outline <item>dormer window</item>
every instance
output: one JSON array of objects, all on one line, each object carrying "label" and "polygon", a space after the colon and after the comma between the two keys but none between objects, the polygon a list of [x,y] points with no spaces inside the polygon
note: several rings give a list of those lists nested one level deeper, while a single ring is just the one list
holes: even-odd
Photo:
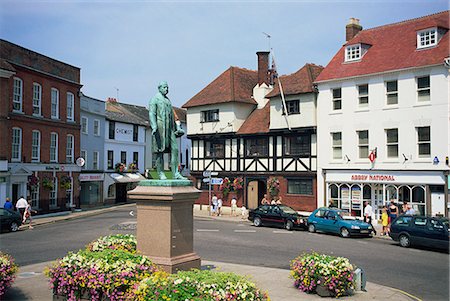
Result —
[{"label": "dormer window", "polygon": [[361,44],[358,44],[354,45],[350,45],[346,47],[345,61],[347,62],[352,61],[360,60],[362,55],[362,53]]},{"label": "dormer window", "polygon": [[438,39],[438,33],[437,28],[432,28],[423,30],[417,32],[417,47],[418,49],[430,47],[437,45]]}]

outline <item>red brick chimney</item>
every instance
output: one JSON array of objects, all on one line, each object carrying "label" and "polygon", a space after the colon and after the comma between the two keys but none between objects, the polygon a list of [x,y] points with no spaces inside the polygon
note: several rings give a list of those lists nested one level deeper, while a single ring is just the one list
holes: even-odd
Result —
[{"label": "red brick chimney", "polygon": [[349,22],[346,26],[346,41],[348,41],[350,40],[364,28],[359,24],[359,19],[355,18],[351,18],[350,17]]},{"label": "red brick chimney", "polygon": [[258,57],[258,83],[260,86],[263,82],[264,83],[268,86],[270,82],[269,65],[269,56],[270,52],[266,51],[261,51],[256,53]]}]

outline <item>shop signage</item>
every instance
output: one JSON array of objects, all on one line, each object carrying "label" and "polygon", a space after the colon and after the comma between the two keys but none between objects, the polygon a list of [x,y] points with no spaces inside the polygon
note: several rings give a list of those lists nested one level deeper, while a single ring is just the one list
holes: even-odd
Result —
[{"label": "shop signage", "polygon": [[59,166],[46,166],[45,169],[47,170],[51,170],[51,171],[55,170],[59,170],[60,169]]},{"label": "shop signage", "polygon": [[127,135],[131,135],[133,131],[131,130],[124,129],[120,128],[117,128],[116,131],[116,133],[121,134]]},{"label": "shop signage", "polygon": [[79,175],[79,180],[83,182],[84,181],[103,181],[104,179],[104,174],[83,174]]},{"label": "shop signage", "polygon": [[368,175],[358,174],[354,174],[351,176],[351,180],[354,181],[395,181],[395,179],[394,175]]}]

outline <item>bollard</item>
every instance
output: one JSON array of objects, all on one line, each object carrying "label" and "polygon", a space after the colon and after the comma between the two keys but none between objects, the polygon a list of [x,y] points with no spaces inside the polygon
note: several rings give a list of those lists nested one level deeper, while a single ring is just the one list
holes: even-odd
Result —
[{"label": "bollard", "polygon": [[357,267],[354,273],[354,290],[357,291],[366,291],[365,287],[366,285],[366,277],[363,269],[359,267]]}]

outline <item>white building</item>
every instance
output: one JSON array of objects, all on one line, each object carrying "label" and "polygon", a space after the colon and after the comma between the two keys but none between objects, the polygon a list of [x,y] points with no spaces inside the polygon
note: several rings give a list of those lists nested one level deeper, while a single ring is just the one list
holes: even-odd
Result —
[{"label": "white building", "polygon": [[450,144],[449,130],[449,11],[365,30],[353,18],[346,28],[347,40],[316,80],[318,91],[318,156],[319,160],[318,179],[318,206],[326,206],[331,199],[342,209],[350,210],[353,215],[361,216],[362,202],[368,200],[376,209],[392,200],[400,203],[407,200],[421,214],[448,214],[448,184]]}]

